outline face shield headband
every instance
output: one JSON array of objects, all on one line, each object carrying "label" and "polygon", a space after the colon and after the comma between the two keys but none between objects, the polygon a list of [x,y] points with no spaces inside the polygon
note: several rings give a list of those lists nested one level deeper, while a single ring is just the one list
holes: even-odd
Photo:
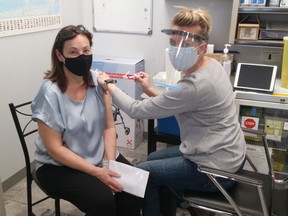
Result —
[{"label": "face shield headband", "polygon": [[188,39],[188,38],[192,40],[193,41],[197,41],[201,43],[204,43],[205,42],[205,38],[202,36],[189,32],[180,30],[166,29],[162,29],[161,32],[166,34],[170,36],[172,35],[176,35],[181,36],[184,38]]}]

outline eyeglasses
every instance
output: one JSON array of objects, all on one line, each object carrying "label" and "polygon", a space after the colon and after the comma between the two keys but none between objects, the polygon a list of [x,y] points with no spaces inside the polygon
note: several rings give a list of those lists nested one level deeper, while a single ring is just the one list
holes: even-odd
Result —
[{"label": "eyeglasses", "polygon": [[181,37],[181,38],[178,39],[189,41],[192,42],[198,42],[202,43],[205,42],[205,38],[204,37],[190,32],[179,30],[168,29],[164,29],[160,31],[168,35],[173,35]]},{"label": "eyeglasses", "polygon": [[59,42],[60,39],[66,39],[72,37],[76,32],[76,34],[80,34],[83,33],[88,32],[84,26],[82,25],[77,25],[79,26],[74,26],[70,28],[64,29],[62,30],[58,33],[56,41]]}]

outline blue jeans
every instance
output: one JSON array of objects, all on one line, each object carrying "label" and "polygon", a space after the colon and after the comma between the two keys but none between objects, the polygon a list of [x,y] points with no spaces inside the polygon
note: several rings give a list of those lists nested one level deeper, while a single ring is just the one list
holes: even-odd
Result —
[{"label": "blue jeans", "polygon": [[[150,172],[144,199],[143,208],[143,216],[161,216],[160,207],[159,188],[164,186],[168,188],[175,196],[179,203],[183,202],[182,196],[183,192],[188,190],[195,191],[206,191],[213,192],[218,190],[211,181],[206,174],[202,173],[197,170],[198,165],[195,163],[183,157],[183,155],[180,151],[179,146],[175,146],[156,151],[147,156],[147,161],[139,163],[136,167],[146,170]],[[220,179],[221,184],[226,188],[232,186],[233,182],[225,179]]]}]

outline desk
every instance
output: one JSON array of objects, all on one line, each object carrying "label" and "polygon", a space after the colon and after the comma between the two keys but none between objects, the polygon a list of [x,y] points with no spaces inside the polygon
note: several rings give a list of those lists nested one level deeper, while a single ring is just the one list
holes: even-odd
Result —
[{"label": "desk", "polygon": [[157,142],[161,142],[170,144],[174,145],[178,145],[181,143],[180,138],[179,136],[172,135],[168,134],[160,133],[157,132],[157,126],[155,129],[155,120],[153,119],[148,119],[148,154],[149,154],[157,149]]}]

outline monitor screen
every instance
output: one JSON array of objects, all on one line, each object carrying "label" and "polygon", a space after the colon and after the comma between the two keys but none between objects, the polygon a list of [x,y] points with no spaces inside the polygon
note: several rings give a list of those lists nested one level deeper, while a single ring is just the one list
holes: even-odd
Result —
[{"label": "monitor screen", "polygon": [[273,65],[255,64],[243,63],[239,63],[237,67],[234,85],[234,89],[247,90],[247,91],[266,92],[272,93],[274,89],[274,87],[276,76],[277,70],[277,66]]}]

